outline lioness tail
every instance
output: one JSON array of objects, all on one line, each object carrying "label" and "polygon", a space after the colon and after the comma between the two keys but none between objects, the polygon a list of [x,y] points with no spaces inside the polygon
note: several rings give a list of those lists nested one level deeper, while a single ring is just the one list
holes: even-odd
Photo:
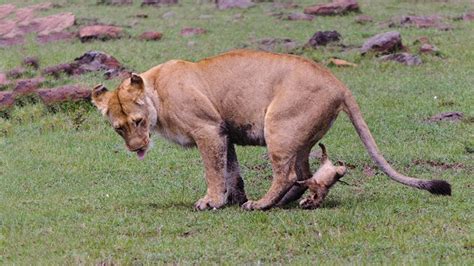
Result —
[{"label": "lioness tail", "polygon": [[406,176],[399,173],[391,167],[380,152],[374,140],[366,123],[363,118],[358,105],[350,91],[347,91],[344,103],[344,110],[348,115],[363,143],[371,157],[385,174],[387,174],[391,179],[403,184],[420,189],[427,190],[433,194],[446,195],[451,195],[451,186],[448,182],[441,180],[424,180]]}]

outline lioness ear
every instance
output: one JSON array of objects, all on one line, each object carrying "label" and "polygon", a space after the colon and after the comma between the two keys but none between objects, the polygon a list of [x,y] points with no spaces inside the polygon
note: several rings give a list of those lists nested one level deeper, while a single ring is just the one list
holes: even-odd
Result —
[{"label": "lioness ear", "polygon": [[142,105],[144,104],[144,99],[143,101],[144,93],[144,82],[142,78],[138,74],[134,73],[132,73],[130,79],[130,88],[128,91],[133,97],[133,99],[137,104]]},{"label": "lioness ear", "polygon": [[108,104],[109,98],[110,96],[106,87],[101,84],[99,84],[94,87],[91,94],[91,98],[93,103],[100,111],[104,116],[107,112],[108,108]]},{"label": "lioness ear", "polygon": [[138,74],[134,73],[132,73],[130,78],[131,80],[131,82],[130,82],[132,86],[142,86],[144,82],[143,81],[143,80]]}]

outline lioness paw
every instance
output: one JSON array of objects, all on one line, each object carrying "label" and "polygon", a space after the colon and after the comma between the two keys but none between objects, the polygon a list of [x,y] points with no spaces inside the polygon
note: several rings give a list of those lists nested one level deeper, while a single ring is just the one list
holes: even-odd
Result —
[{"label": "lioness paw", "polygon": [[225,201],[223,200],[212,200],[210,197],[206,196],[205,197],[200,199],[196,202],[194,206],[195,210],[200,211],[212,209],[217,209],[222,207],[225,205]]}]

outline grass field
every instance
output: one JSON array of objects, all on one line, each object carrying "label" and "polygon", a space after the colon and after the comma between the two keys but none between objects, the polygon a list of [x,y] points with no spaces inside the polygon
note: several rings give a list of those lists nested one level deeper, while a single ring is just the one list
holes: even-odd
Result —
[{"label": "grass field", "polygon": [[[38,103],[12,109],[8,118],[0,118],[0,264],[152,264],[157,263],[202,264],[282,263],[301,264],[442,264],[474,265],[473,161],[474,131],[474,22],[447,20],[454,28],[451,32],[432,29],[399,28],[404,43],[413,53],[417,53],[416,39],[425,35],[442,51],[443,58],[422,54],[423,64],[415,68],[362,56],[355,50],[342,51],[332,47],[301,51],[303,56],[325,63],[332,56],[358,63],[356,68],[330,68],[351,89],[380,148],[395,168],[408,175],[429,179],[445,179],[453,185],[452,197],[442,197],[396,184],[377,170],[374,176],[363,174],[364,166],[374,167],[347,117],[342,114],[323,140],[332,158],[355,166],[344,178],[351,186],[335,185],[321,209],[306,211],[293,204],[284,209],[247,212],[234,205],[218,211],[194,212],[193,203],[206,193],[203,170],[197,149],[183,149],[155,137],[154,147],[143,162],[127,152],[120,138],[90,104],[63,105],[58,108],[47,108]],[[71,11],[79,18],[98,18],[102,22],[125,26],[128,34],[135,36],[146,30],[158,30],[165,34],[159,42],[140,42],[130,38],[107,42],[73,43],[58,42],[42,46],[31,41],[24,45],[0,49],[0,71],[12,70],[26,56],[38,56],[42,67],[71,61],[88,50],[99,50],[111,54],[131,69],[140,72],[172,58],[195,60],[246,45],[255,48],[255,40],[270,37],[291,38],[303,44],[318,30],[338,30],[347,45],[361,45],[369,36],[392,29],[377,25],[393,16],[410,14],[454,17],[474,8],[472,1],[389,1],[359,0],[362,11],[374,18],[374,22],[363,26],[353,22],[357,14],[333,17],[319,17],[312,21],[282,21],[268,14],[274,11],[271,2],[264,2],[251,9],[219,11],[204,1],[182,1],[177,7],[141,8],[138,1],[131,7],[97,6],[93,0],[82,1],[62,0],[63,6],[43,13]],[[237,151],[245,181],[247,194],[252,200],[261,197],[270,186],[271,166],[265,158],[265,148],[238,147]],[[52,86],[80,82],[89,86],[103,81],[100,72],[73,78],[50,79],[45,83]],[[443,111],[461,111],[466,117],[460,122],[425,123],[425,118]],[[180,29],[186,26],[204,27],[208,34],[187,38],[179,36]],[[9,3],[24,6],[41,1],[9,1],[0,0],[0,4]],[[177,15],[163,20],[162,15],[171,10]],[[149,14],[148,20],[134,17],[137,13]],[[118,80],[104,82],[111,88],[118,84]],[[303,7],[317,1],[297,1]],[[317,168],[317,159],[312,159],[312,170]]]}]

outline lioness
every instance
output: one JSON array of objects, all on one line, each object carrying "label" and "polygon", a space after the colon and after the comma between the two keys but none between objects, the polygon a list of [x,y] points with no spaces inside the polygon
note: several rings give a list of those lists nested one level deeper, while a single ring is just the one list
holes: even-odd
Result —
[{"label": "lioness", "polygon": [[[380,153],[351,92],[325,68],[303,57],[247,50],[235,50],[194,63],[180,60],[172,60],[152,68],[141,74],[134,74],[123,81],[115,91],[109,91],[102,85],[96,86],[92,93],[92,101],[123,138],[129,150],[136,153],[140,159],[144,157],[150,145],[150,133],[155,130],[165,138],[183,146],[198,146],[204,165],[207,187],[207,194],[196,202],[195,208],[199,210],[222,207],[228,203],[239,203],[246,210],[265,209],[297,199],[304,193],[304,188],[294,184],[298,180],[304,180],[311,177],[308,159],[311,148],[320,140],[329,129],[341,110],[347,113],[369,154],[381,169],[394,180],[403,184],[428,191],[434,194],[451,195],[450,183],[440,180],[422,180],[402,175],[395,171]],[[259,201],[247,201],[235,151],[234,144],[267,146],[273,170],[273,180],[269,191]]]}]

